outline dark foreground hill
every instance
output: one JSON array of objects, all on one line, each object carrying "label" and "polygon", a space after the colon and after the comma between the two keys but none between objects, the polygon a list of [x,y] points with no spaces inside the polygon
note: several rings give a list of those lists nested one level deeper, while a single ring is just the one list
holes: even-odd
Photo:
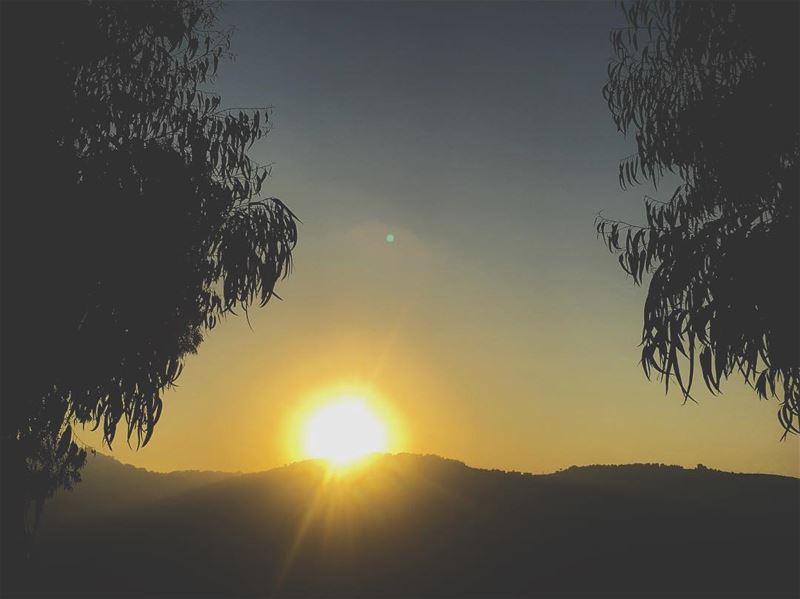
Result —
[{"label": "dark foreground hill", "polygon": [[[463,597],[468,596],[598,597],[798,597],[800,480],[787,477],[737,474],[651,465],[576,468],[541,476],[480,470],[433,456],[396,455],[381,457],[341,478],[330,478],[320,462],[303,462],[263,473],[233,476],[182,473],[193,481],[184,487],[165,476],[144,473],[106,462],[102,469],[88,470],[81,501],[58,497],[39,534],[36,553],[38,572],[31,578],[38,594],[50,596],[180,596],[184,597],[331,596]],[[134,501],[120,499],[119,487],[125,484],[141,496]],[[135,485],[124,482],[128,476],[138,476]]]}]

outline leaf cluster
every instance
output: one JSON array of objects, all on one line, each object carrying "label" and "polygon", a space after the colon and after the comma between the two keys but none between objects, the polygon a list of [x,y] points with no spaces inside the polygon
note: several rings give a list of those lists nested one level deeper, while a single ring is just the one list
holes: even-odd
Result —
[{"label": "leaf cluster", "polygon": [[221,98],[203,87],[212,83],[221,62],[230,58],[230,33],[218,29],[214,3],[197,0],[170,2],[85,2],[51,6],[43,13],[21,4],[5,7],[5,45],[23,45],[27,39],[37,39],[37,46],[11,63],[4,76],[9,94],[4,116],[5,148],[14,150],[4,191],[4,217],[15,225],[7,233],[7,245],[17,250],[5,274],[11,290],[8,305],[16,320],[7,328],[9,342],[17,351],[8,366],[14,371],[4,402],[3,436],[30,441],[30,456],[46,431],[55,454],[81,464],[81,454],[69,436],[71,423],[87,423],[101,430],[110,447],[122,422],[128,442],[139,446],[149,442],[162,411],[162,393],[179,378],[186,355],[195,352],[205,333],[237,310],[267,304],[278,281],[288,274],[297,237],[297,217],[277,198],[261,196],[270,167],[252,162],[247,151],[269,131],[270,107],[224,109]]},{"label": "leaf cluster", "polygon": [[647,377],[656,372],[668,388],[673,380],[689,400],[698,369],[707,388],[717,394],[724,379],[738,371],[762,398],[780,398],[779,420],[786,432],[800,432],[800,362],[798,204],[800,129],[798,122],[798,4],[789,3],[637,1],[620,5],[628,26],[610,32],[613,55],[603,93],[619,132],[635,137],[636,152],[619,163],[619,178],[622,189],[645,181],[657,186],[668,172],[682,180],[666,202],[644,196],[645,224],[639,226],[599,216],[594,224],[599,235],[637,286],[650,276],[644,312],[641,364]]}]

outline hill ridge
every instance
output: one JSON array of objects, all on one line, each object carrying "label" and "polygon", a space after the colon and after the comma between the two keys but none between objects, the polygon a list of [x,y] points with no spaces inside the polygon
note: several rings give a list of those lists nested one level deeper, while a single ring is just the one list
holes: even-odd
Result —
[{"label": "hill ridge", "polygon": [[[778,475],[751,475],[652,464],[576,467],[541,475],[474,468],[454,459],[405,453],[379,457],[341,477],[329,476],[323,462],[307,460],[260,472],[237,475],[148,476],[107,462],[73,492],[60,497],[60,520],[47,505],[35,553],[42,570],[36,579],[41,596],[100,597],[121,586],[132,597],[266,597],[417,597],[520,596],[543,597],[782,597],[799,595],[800,480]],[[73,576],[92,563],[92,576]],[[129,491],[149,501],[130,501]],[[130,576],[132,564],[142,576]]]},{"label": "hill ridge", "polygon": [[[656,469],[677,470],[688,472],[701,471],[742,476],[758,476],[777,477],[800,480],[800,475],[763,472],[746,472],[725,470],[698,464],[694,467],[657,462],[594,463],[588,464],[574,464],[549,472],[539,472],[491,467],[475,466],[458,459],[445,457],[434,453],[396,452],[398,453],[381,453],[368,457],[398,457],[433,458],[445,462],[457,464],[473,470],[530,476],[551,476],[566,472],[596,469],[619,469],[648,467]],[[293,461],[262,470],[246,471],[235,471],[208,469],[183,469],[166,471],[154,470],[124,462],[112,455],[98,451],[88,457],[89,461],[99,458],[110,461],[120,466],[155,475],[181,475],[208,474],[223,475],[227,477],[255,475],[283,469],[302,464],[326,464],[324,458],[310,458]]]}]

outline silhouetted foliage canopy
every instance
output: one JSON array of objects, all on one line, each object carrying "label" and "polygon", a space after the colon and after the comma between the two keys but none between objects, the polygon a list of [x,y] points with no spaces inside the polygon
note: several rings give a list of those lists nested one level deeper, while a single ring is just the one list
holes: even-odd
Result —
[{"label": "silhouetted foliage canopy", "polygon": [[649,182],[655,185],[669,172],[682,180],[666,202],[645,196],[646,225],[639,226],[598,216],[596,230],[637,285],[650,276],[644,311],[641,364],[648,378],[654,370],[667,386],[674,379],[688,400],[698,370],[710,391],[719,393],[722,381],[738,371],[762,398],[780,398],[779,420],[787,433],[800,431],[800,362],[798,204],[800,143],[798,83],[798,29],[800,6],[797,2],[675,2],[640,0],[621,5],[628,26],[610,32],[614,55],[604,93],[618,130],[635,136],[636,152],[619,163],[620,186]]},{"label": "silhouetted foliage canopy", "polygon": [[269,108],[223,109],[220,97],[202,86],[212,82],[220,62],[230,58],[230,34],[218,29],[214,4],[201,0],[171,2],[3,3],[3,88],[4,364],[3,439],[25,458],[29,476],[52,469],[46,493],[75,479],[86,454],[74,442],[71,427],[78,422],[100,427],[109,446],[122,422],[129,444],[147,444],[162,411],[162,392],[177,381],[185,355],[195,352],[205,333],[235,309],[262,306],[273,296],[276,282],[288,273],[296,237],[296,218],[280,200],[259,195],[270,167],[252,162],[247,150],[268,131]]}]

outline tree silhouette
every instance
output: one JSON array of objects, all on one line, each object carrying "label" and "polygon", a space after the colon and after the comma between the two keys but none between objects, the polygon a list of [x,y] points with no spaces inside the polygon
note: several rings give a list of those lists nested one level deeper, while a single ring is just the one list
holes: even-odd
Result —
[{"label": "tree silhouette", "polygon": [[230,33],[218,30],[214,4],[200,0],[171,2],[2,3],[3,149],[3,520],[6,539],[19,532],[25,506],[61,485],[73,483],[86,456],[73,439],[72,426],[86,423],[100,428],[109,447],[122,421],[128,442],[141,446],[149,441],[162,409],[161,393],[178,379],[185,354],[195,352],[205,332],[235,310],[268,303],[277,281],[288,273],[296,237],[296,217],[279,199],[259,197],[270,167],[252,162],[246,151],[268,131],[269,109],[223,109],[219,97],[202,86],[214,78],[220,62],[230,57]]},{"label": "tree silhouette", "polygon": [[628,26],[611,32],[614,57],[608,68],[609,78],[603,92],[619,131],[635,135],[636,152],[619,163],[620,186],[649,181],[655,185],[669,172],[682,180],[667,202],[645,196],[645,227],[597,216],[596,230],[637,285],[651,274],[644,309],[641,364],[648,379],[654,370],[668,388],[673,378],[689,400],[697,363],[705,385],[716,394],[722,381],[738,371],[762,398],[780,398],[779,420],[787,433],[800,431],[800,361],[798,207],[800,141],[798,89],[798,3],[738,2],[669,2],[640,0],[621,7]]}]

